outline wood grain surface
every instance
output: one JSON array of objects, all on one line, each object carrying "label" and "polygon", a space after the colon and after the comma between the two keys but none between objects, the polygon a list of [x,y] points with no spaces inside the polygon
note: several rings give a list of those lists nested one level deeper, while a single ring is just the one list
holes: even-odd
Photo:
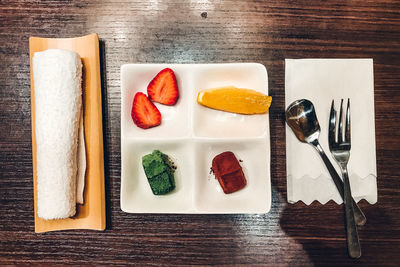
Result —
[{"label": "wood grain surface", "polygon": [[[121,265],[129,264],[148,265],[182,265],[237,264],[283,266],[398,266],[400,258],[400,4],[398,0],[320,1],[231,1],[225,0],[137,1],[12,1],[2,0],[0,7],[0,265],[38,264]],[[120,211],[120,65],[126,63],[161,63],[258,62],[266,65],[269,75],[269,89],[274,101],[270,111],[271,129],[271,147],[272,207],[270,213],[263,215],[181,215],[127,214]],[[363,254],[362,259],[352,260],[347,257],[343,211],[342,207],[332,202],[325,205],[317,203],[307,206],[301,202],[291,206],[286,200],[286,176],[284,110],[284,58],[337,58],[374,58],[377,163],[378,173],[378,203],[373,206],[362,200],[361,205],[369,221],[359,231]],[[107,228],[105,232],[87,231],[65,231],[42,234],[34,234],[30,109],[29,51],[28,36],[55,37],[75,37],[95,32],[101,38],[103,113],[106,187]]]}]

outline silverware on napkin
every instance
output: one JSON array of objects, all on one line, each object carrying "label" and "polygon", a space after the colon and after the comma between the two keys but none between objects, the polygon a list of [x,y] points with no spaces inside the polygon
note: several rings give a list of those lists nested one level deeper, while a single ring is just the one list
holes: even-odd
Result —
[{"label": "silverware on napkin", "polygon": [[351,258],[359,258],[361,255],[361,249],[354,215],[354,211],[352,201],[351,189],[348,175],[347,166],[350,156],[351,143],[350,118],[350,99],[348,99],[345,121],[345,125],[343,127],[343,98],[341,101],[338,128],[336,132],[336,112],[334,106],[334,101],[332,101],[329,123],[329,133],[328,137],[329,143],[329,148],[334,158],[340,167],[343,176],[344,192],[343,202],[345,209],[346,228],[348,251]]},{"label": "silverware on napkin", "polygon": [[[309,100],[301,99],[290,104],[286,110],[286,121],[296,136],[301,142],[310,144],[317,150],[329,172],[343,200],[344,194],[343,183],[340,177],[324,152],[318,140],[320,128],[315,111],[314,106]],[[352,198],[354,210],[354,217],[357,225],[364,225],[366,222],[366,217]]]}]

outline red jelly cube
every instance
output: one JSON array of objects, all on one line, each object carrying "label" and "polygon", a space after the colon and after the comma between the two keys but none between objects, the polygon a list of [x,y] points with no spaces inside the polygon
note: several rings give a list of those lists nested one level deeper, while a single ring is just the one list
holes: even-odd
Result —
[{"label": "red jelly cube", "polygon": [[243,188],[247,184],[244,174],[240,165],[237,159],[233,153],[228,151],[215,156],[212,162],[212,169],[222,188],[225,194],[233,193]]}]

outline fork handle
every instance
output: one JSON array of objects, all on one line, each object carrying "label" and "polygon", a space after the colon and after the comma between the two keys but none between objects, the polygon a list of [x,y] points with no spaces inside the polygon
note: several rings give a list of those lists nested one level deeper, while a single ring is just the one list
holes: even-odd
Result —
[{"label": "fork handle", "polygon": [[358,235],[357,228],[355,221],[354,212],[352,202],[351,190],[348,175],[347,169],[345,166],[341,168],[342,170],[344,186],[344,204],[345,212],[346,226],[347,240],[348,252],[351,258],[359,258],[361,255],[361,249]]},{"label": "fork handle", "polygon": [[[344,187],[343,182],[323,150],[321,146],[318,141],[317,142],[313,142],[311,143],[313,146],[319,153],[335,184],[337,189],[343,200],[344,200]],[[365,216],[353,198],[351,198],[351,200],[353,204],[354,216],[356,224],[360,226],[364,225],[366,222],[366,218]]]}]

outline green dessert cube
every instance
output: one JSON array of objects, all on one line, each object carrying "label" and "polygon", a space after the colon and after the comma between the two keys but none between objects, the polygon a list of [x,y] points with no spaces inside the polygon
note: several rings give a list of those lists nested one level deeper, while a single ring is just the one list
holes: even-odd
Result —
[{"label": "green dessert cube", "polygon": [[148,179],[151,188],[154,195],[162,195],[166,194],[170,192],[174,189],[174,186],[172,182],[171,184],[171,178],[172,178],[173,181],[173,176],[172,176],[166,172],[165,172]]},{"label": "green dessert cube", "polygon": [[161,156],[161,152],[155,149],[152,153],[147,155],[143,156],[142,160],[142,164],[144,168],[145,173],[147,177],[147,178],[151,178],[164,172],[167,170],[168,166],[165,162],[163,157]]},{"label": "green dessert cube", "polygon": [[151,154],[146,155],[142,157],[142,164],[147,178],[151,188],[154,195],[161,195],[166,194],[170,192],[175,188],[174,173],[173,163],[169,159],[169,157],[158,150],[154,150]]}]

